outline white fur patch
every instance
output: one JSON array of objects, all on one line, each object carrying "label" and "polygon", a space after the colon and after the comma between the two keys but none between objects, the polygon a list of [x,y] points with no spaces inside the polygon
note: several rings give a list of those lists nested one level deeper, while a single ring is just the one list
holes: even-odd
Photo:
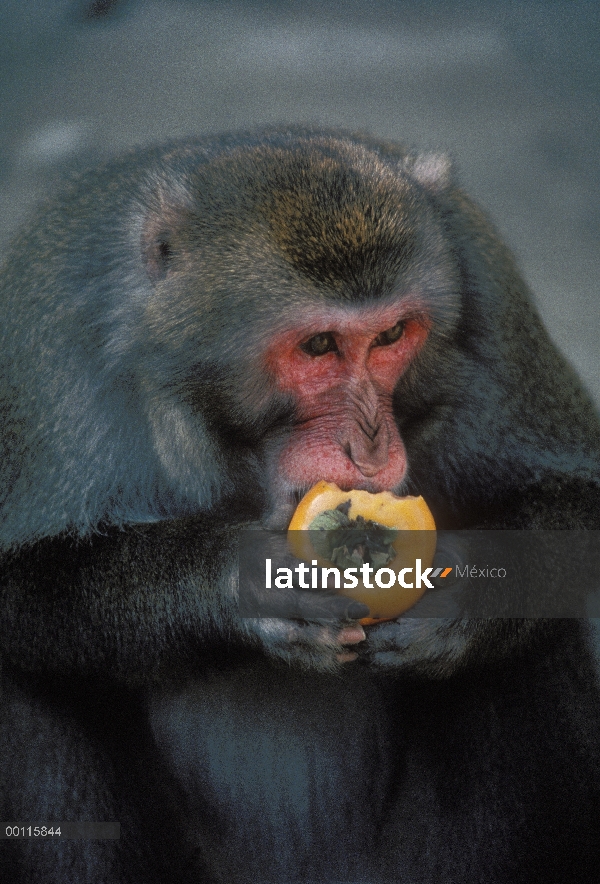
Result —
[{"label": "white fur patch", "polygon": [[421,184],[427,188],[437,191],[445,189],[451,184],[452,163],[448,155],[444,154],[439,154],[429,153],[416,156],[408,160],[406,164],[407,171]]}]

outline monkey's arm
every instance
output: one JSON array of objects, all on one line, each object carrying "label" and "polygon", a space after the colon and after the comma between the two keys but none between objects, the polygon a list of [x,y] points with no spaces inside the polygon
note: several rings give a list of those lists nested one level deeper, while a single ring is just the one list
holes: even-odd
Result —
[{"label": "monkey's arm", "polygon": [[133,684],[148,682],[164,674],[193,673],[203,650],[239,644],[254,646],[274,656],[329,668],[343,649],[339,621],[347,618],[348,600],[338,595],[330,598],[308,593],[297,593],[298,617],[309,619],[326,617],[339,625],[299,624],[285,619],[242,620],[237,611],[237,535],[239,527],[204,516],[184,519],[110,529],[103,534],[77,540],[67,537],[48,538],[4,558],[0,594],[0,644],[5,663],[24,672],[64,676],[75,674],[97,675]]},{"label": "monkey's arm", "polygon": [[600,479],[557,472],[548,475],[542,480],[506,497],[501,507],[497,506],[479,521],[475,527],[491,530],[502,529],[521,530],[600,530]]}]

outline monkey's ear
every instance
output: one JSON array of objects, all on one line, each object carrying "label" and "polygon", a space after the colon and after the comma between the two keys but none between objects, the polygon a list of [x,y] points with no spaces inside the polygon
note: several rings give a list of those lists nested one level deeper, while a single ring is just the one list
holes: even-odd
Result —
[{"label": "monkey's ear", "polygon": [[171,270],[173,259],[173,250],[170,232],[165,230],[163,233],[142,243],[142,252],[147,273],[152,282],[157,282],[166,277]]},{"label": "monkey's ear", "polygon": [[445,154],[436,154],[432,153],[408,157],[404,161],[404,169],[415,179],[428,190],[435,192],[441,192],[449,188],[452,183],[452,163],[450,157]]},{"label": "monkey's ear", "polygon": [[181,244],[182,234],[189,221],[189,212],[185,207],[170,206],[161,201],[160,210],[150,210],[145,217],[142,228],[141,245],[142,256],[148,276],[152,282],[157,282],[165,278],[174,270],[177,255],[181,253]]}]

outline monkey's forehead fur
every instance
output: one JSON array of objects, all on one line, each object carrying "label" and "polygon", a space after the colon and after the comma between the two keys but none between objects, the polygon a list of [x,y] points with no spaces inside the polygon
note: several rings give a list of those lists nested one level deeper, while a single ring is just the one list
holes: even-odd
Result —
[{"label": "monkey's forehead fur", "polygon": [[[174,267],[197,275],[201,271],[207,289],[224,282],[220,295],[231,300],[239,287],[245,301],[250,289],[277,287],[282,297],[292,298],[300,278],[302,304],[311,293],[341,301],[381,297],[392,292],[400,274],[409,287],[409,269],[413,266],[420,281],[435,275],[436,258],[441,257],[444,248],[436,220],[435,196],[451,184],[447,157],[412,155],[398,145],[365,137],[321,130],[289,129],[179,142],[154,149],[133,152],[73,182],[67,199],[78,200],[79,227],[84,202],[97,214],[91,225],[98,230],[99,193],[110,193],[113,219],[122,203],[121,221],[133,247],[141,241],[147,256],[155,243],[167,243]],[[235,256],[236,276],[231,273],[231,257]],[[282,273],[290,286],[282,292]]]},{"label": "monkey's forehead fur", "polygon": [[265,311],[270,329],[278,311],[286,326],[297,304],[306,307],[308,299],[354,303],[389,296],[397,297],[404,291],[419,288],[423,296],[444,307],[437,281],[451,276],[433,197],[449,185],[449,164],[445,158],[412,156],[395,144],[323,130],[271,130],[253,134],[174,144],[148,156],[148,167],[141,183],[135,170],[140,158],[135,154],[132,186],[140,188],[137,220],[130,217],[130,229],[151,264],[158,245],[167,243],[171,267],[179,269],[181,281],[194,281],[213,296],[202,308],[248,305],[257,324]]}]

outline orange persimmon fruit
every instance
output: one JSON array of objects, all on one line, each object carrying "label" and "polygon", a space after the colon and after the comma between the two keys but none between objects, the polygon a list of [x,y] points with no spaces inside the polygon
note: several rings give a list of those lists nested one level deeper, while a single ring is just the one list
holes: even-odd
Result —
[{"label": "orange persimmon fruit", "polygon": [[[343,491],[336,484],[320,481],[301,499],[288,528],[288,538],[291,549],[298,558],[309,563],[315,559],[320,567],[331,567],[332,563],[315,547],[323,547],[316,532],[328,531],[323,526],[323,515],[343,512],[346,531],[361,526],[376,534],[387,529],[397,529],[398,535],[387,532],[391,539],[388,547],[391,551],[383,567],[389,568],[397,574],[400,569],[409,567],[414,569],[416,558],[421,559],[423,569],[431,566],[436,548],[435,521],[422,497],[398,497],[390,492],[372,493],[360,490]],[[385,588],[378,587],[371,573],[372,588],[365,586],[361,579],[355,588],[339,590],[343,595],[369,605],[370,615],[359,622],[366,625],[396,618],[413,606],[424,593],[426,588],[403,588],[396,580],[392,586]],[[331,528],[328,533],[335,537],[334,531],[342,529]]]}]

